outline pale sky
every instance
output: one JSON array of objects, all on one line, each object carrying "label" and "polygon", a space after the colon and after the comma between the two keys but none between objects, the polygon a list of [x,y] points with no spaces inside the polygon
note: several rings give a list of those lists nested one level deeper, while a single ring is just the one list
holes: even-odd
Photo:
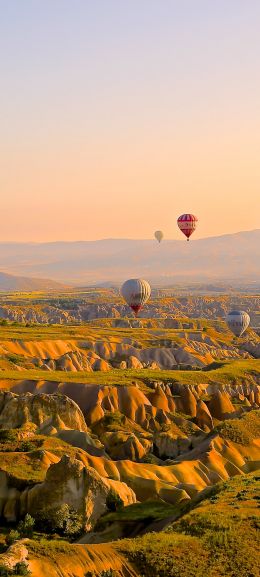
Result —
[{"label": "pale sky", "polygon": [[0,145],[1,241],[88,240],[102,238],[150,238],[156,229],[163,229],[167,238],[183,238],[176,226],[176,218],[185,211],[198,215],[199,223],[195,238],[260,228],[260,0],[0,0]]}]

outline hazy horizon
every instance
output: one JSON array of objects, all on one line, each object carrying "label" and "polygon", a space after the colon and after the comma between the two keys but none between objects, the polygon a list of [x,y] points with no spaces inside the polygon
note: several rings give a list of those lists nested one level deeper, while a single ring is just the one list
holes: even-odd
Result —
[{"label": "hazy horizon", "polygon": [[[38,241],[18,240],[10,240],[0,239],[0,244],[40,244],[63,243],[78,243],[91,242],[114,241],[150,241],[155,242],[153,233],[152,236],[147,238],[143,237],[129,237],[125,236],[119,237],[114,236],[108,237],[103,237],[94,239],[90,239],[76,238],[72,240],[64,239],[61,238],[54,240],[51,239]],[[260,231],[260,228],[256,228],[251,230],[242,230],[236,231],[232,233],[217,234],[205,236],[193,235],[192,240],[193,243],[200,240],[212,239],[225,236],[230,236],[235,234],[239,235],[245,233],[252,233]],[[183,242],[186,240],[182,237],[178,238],[164,237],[163,242],[164,243],[168,241],[178,241]]]},{"label": "hazy horizon", "polygon": [[155,229],[162,229],[167,238],[182,239],[176,224],[177,217],[184,212],[193,212],[199,219],[196,239],[259,228],[260,77],[258,67],[260,56],[260,2],[233,0],[210,3],[206,0],[180,2],[176,0],[134,0],[123,2],[116,0],[93,2],[62,0],[38,2],[31,0],[0,0],[1,93],[0,184],[2,195],[0,240],[31,242],[93,240],[104,238],[151,238]]},{"label": "hazy horizon", "polygon": [[21,276],[52,279],[59,282],[76,284],[101,282],[106,281],[122,281],[127,278],[136,278],[157,279],[161,282],[167,279],[208,279],[215,280],[235,278],[240,279],[259,280],[260,271],[259,267],[260,249],[260,229],[253,231],[248,231],[227,235],[195,240],[188,243],[184,240],[166,239],[160,244],[154,239],[101,239],[97,241],[63,241],[51,243],[0,243],[0,271]]}]

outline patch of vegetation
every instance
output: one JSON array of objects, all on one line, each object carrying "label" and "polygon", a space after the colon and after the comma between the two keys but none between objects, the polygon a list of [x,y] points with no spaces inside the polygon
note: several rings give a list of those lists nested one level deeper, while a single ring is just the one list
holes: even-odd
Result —
[{"label": "patch of vegetation", "polygon": [[180,506],[172,505],[163,501],[155,500],[148,500],[141,503],[136,503],[122,508],[114,512],[110,512],[103,515],[98,521],[94,529],[101,532],[106,526],[115,522],[130,523],[137,522],[142,522],[145,524],[149,524],[155,521],[159,521],[174,515],[180,508]]},{"label": "patch of vegetation", "polygon": [[150,453],[145,454],[143,458],[142,457],[142,462],[147,464],[151,464],[155,465],[158,464],[158,459],[153,453],[149,452]]},{"label": "patch of vegetation", "polygon": [[32,451],[41,447],[43,443],[43,438],[36,435],[31,435],[29,439],[24,438],[22,433],[20,429],[0,429],[0,452],[28,452]]},{"label": "patch of vegetation", "polygon": [[5,542],[8,547],[12,545],[17,541],[20,539],[20,533],[15,529],[11,529],[8,535],[6,535]]},{"label": "patch of vegetation", "polygon": [[18,354],[12,353],[8,353],[5,358],[10,362],[18,366],[24,366],[26,359],[24,356]]},{"label": "patch of vegetation", "polygon": [[121,430],[125,420],[126,420],[125,416],[121,413],[118,411],[114,411],[116,412],[107,412],[104,417],[103,416],[102,422],[104,429],[104,430],[108,430],[113,431]]},{"label": "patch of vegetation", "polygon": [[43,537],[38,540],[30,540],[26,545],[29,551],[33,556],[38,557],[46,557],[50,558],[55,561],[58,554],[68,555],[73,552],[73,545],[64,540],[53,538],[48,539],[45,537]]},{"label": "patch of vegetation", "polygon": [[238,476],[215,487],[213,492],[199,502],[195,500],[190,506],[191,510],[166,528],[163,532],[156,534],[148,534],[136,539],[122,540],[117,546],[138,568],[145,577],[202,577],[206,575],[210,577],[258,577],[260,569],[260,559],[256,552],[260,546],[257,528],[259,515],[255,496],[259,493],[260,485],[260,478],[256,473],[244,476]]},{"label": "patch of vegetation", "polygon": [[49,507],[42,510],[41,512],[37,514],[36,521],[38,529],[45,532],[53,533],[57,533],[64,536],[71,537],[73,536],[75,538],[81,534],[83,526],[83,517],[74,510],[68,504],[64,503],[62,506],[54,508]]},{"label": "patch of vegetation", "polygon": [[[141,387],[145,389],[145,383],[148,384],[157,380],[167,383],[192,384],[211,383],[222,385],[228,383],[239,384],[247,382],[252,383],[255,377],[258,377],[260,370],[260,359],[240,359],[242,360],[227,361],[219,368],[210,370],[206,373],[202,370],[168,370],[160,371],[146,369],[138,370],[128,369],[124,370],[118,369],[114,369],[108,372],[97,371],[93,372],[80,371],[76,372],[66,372],[66,382],[75,382],[91,384],[97,383],[108,385],[129,385],[136,381]],[[30,369],[22,371],[5,370],[4,376],[5,381],[26,380],[46,380],[46,372],[39,369]],[[51,371],[51,380],[55,382],[64,382],[64,371]],[[56,338],[61,338],[61,336],[56,335]]]},{"label": "patch of vegetation", "polygon": [[225,367],[226,363],[225,361],[220,361],[216,360],[207,365],[207,366],[202,368],[202,370],[207,372],[210,371],[220,369],[224,367]]},{"label": "patch of vegetation", "polygon": [[28,440],[22,441],[18,447],[17,450],[23,452],[30,452],[41,447],[42,443],[42,441],[38,439],[35,439],[30,441]]},{"label": "patch of vegetation", "polygon": [[27,563],[23,562],[19,562],[14,566],[13,570],[9,569],[5,566],[4,565],[0,565],[0,577],[10,577],[14,575],[21,577],[23,577],[31,575],[31,572]]},{"label": "patch of vegetation", "polygon": [[15,565],[13,573],[15,575],[21,576],[26,576],[31,575],[31,571],[30,571],[27,563],[23,562],[19,562]]},{"label": "patch of vegetation", "polygon": [[18,530],[21,536],[22,537],[26,538],[30,538],[32,537],[35,524],[35,520],[31,515],[27,513],[24,519],[19,522],[18,526]]},{"label": "patch of vegetation", "polygon": [[17,443],[19,439],[19,430],[17,429],[0,429],[0,443],[8,442]]},{"label": "patch of vegetation", "polygon": [[190,435],[194,434],[194,425],[192,421],[192,417],[189,415],[185,415],[184,413],[176,412],[175,414],[171,415],[171,418],[174,424],[169,427],[169,430],[172,430],[173,434],[175,433],[177,438],[178,437],[179,437],[181,432],[182,434],[186,436],[190,436]]},{"label": "patch of vegetation", "polygon": [[120,496],[114,491],[112,490],[110,490],[106,498],[106,505],[107,509],[111,512],[114,512],[120,510],[124,507],[124,503]]},{"label": "patch of vegetation", "polygon": [[232,419],[221,422],[216,428],[215,430],[225,438],[237,443],[244,445],[249,445],[256,438],[260,436],[260,411],[250,411],[249,413],[245,413],[238,419]]},{"label": "patch of vegetation", "polygon": [[156,534],[148,534],[139,538],[120,542],[119,547],[139,569],[141,574],[147,577],[153,576],[156,577],[203,577],[209,574],[207,568],[208,568],[209,556],[197,538],[184,535],[158,533]]},{"label": "patch of vegetation", "polygon": [[17,453],[13,452],[1,452],[1,470],[6,472],[12,479],[12,483],[14,487],[20,488],[43,481],[45,477],[46,472],[46,468],[43,468],[41,462],[37,460],[30,457],[30,454],[23,453],[19,453],[19,459]]}]

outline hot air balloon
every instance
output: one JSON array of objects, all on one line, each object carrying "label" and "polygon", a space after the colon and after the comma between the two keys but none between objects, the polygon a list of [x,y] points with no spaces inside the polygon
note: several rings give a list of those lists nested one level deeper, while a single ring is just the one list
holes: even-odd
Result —
[{"label": "hot air balloon", "polygon": [[245,332],[248,327],[250,323],[250,317],[247,312],[240,310],[232,310],[232,311],[228,313],[226,320],[228,326],[235,336],[239,337]]},{"label": "hot air balloon", "polygon": [[162,231],[158,230],[159,231],[155,231],[154,235],[156,239],[160,244],[164,236]]},{"label": "hot air balloon", "polygon": [[197,217],[191,214],[183,214],[178,218],[177,222],[178,226],[183,233],[187,238],[187,241],[189,241],[189,238],[194,231],[195,231],[197,222],[198,221]]},{"label": "hot air balloon", "polygon": [[140,279],[130,279],[125,281],[121,288],[121,294],[127,304],[131,307],[137,317],[139,311],[145,303],[149,300],[151,293],[151,288],[149,284],[146,280]]}]

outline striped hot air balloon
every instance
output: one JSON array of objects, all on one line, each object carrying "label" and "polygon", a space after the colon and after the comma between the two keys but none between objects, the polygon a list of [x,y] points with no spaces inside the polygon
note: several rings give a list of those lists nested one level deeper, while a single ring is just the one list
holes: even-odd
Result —
[{"label": "striped hot air balloon", "polygon": [[250,317],[247,312],[240,310],[232,310],[232,311],[228,313],[226,320],[228,326],[235,336],[240,337],[245,332],[248,327],[250,323]]},{"label": "striped hot air balloon", "polygon": [[196,216],[191,214],[183,214],[178,218],[177,222],[178,226],[185,236],[186,236],[189,242],[189,238],[194,231],[195,231],[197,223],[198,220]]},{"label": "striped hot air balloon", "polygon": [[121,288],[121,294],[124,299],[129,306],[134,312],[136,316],[144,304],[149,300],[151,293],[151,288],[149,284],[146,280],[140,279],[130,279],[125,281]]}]

